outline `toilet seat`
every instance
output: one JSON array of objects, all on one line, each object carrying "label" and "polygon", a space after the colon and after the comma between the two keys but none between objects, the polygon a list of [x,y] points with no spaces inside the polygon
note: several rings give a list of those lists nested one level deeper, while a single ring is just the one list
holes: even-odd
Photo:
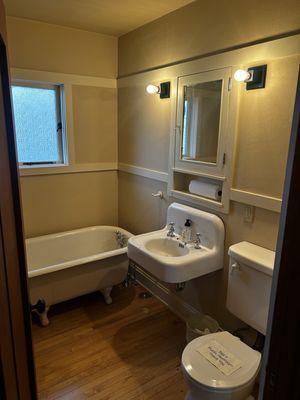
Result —
[{"label": "toilet seat", "polygon": [[[232,335],[228,332],[219,332],[212,334],[206,335],[195,339],[185,347],[182,357],[182,366],[186,374],[198,385],[202,385],[213,391],[224,391],[237,389],[245,385],[254,380],[258,372],[262,355],[245,344],[238,338]],[[241,366],[238,370],[227,376],[205,358],[205,357],[196,350],[213,340],[217,341],[242,362]]]}]

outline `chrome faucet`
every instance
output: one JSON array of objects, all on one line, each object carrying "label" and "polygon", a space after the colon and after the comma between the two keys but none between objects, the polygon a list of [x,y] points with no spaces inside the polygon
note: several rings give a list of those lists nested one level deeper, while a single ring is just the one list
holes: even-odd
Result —
[{"label": "chrome faucet", "polygon": [[200,233],[196,233],[196,239],[194,243],[195,243],[194,246],[195,249],[201,249],[201,235]]},{"label": "chrome faucet", "polygon": [[167,233],[167,237],[175,237],[175,224],[176,223],[173,222],[169,223],[169,229]]}]

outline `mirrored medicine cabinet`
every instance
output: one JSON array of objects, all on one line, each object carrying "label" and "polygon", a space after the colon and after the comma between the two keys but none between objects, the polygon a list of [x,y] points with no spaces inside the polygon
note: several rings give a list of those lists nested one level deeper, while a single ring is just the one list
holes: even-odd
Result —
[{"label": "mirrored medicine cabinet", "polygon": [[[177,90],[176,103],[174,139],[171,143],[171,149],[172,157],[169,174],[169,194],[180,199],[202,204],[226,212],[229,205],[226,192],[228,185],[228,170],[227,165],[228,147],[231,143],[233,126],[230,116],[231,73],[233,69],[230,67],[177,77]],[[218,184],[222,193],[217,199],[209,199],[189,192],[189,184],[192,179],[207,182],[211,181],[214,185]]]}]

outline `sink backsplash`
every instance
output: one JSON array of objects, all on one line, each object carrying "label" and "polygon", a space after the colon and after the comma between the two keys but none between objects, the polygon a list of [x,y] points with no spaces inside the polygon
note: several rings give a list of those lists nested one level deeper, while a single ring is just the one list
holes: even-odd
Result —
[{"label": "sink backsplash", "polygon": [[[181,235],[185,223],[188,218],[192,221],[192,240],[196,240],[196,233],[201,233],[201,242],[205,247],[212,248],[216,245],[219,240],[224,241],[224,234],[223,232],[223,237],[220,237],[220,231],[224,232],[224,228],[223,221],[217,216],[213,214],[206,212],[184,205],[177,203],[173,203],[168,207],[167,218],[167,225],[171,222],[175,222],[175,234]],[[222,229],[220,230],[220,225],[222,225]]]}]

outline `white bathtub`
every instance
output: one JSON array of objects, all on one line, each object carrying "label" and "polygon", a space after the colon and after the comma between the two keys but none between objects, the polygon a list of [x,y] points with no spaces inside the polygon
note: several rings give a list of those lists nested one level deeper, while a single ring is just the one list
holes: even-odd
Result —
[{"label": "white bathtub", "polygon": [[[66,300],[98,290],[102,292],[107,303],[111,302],[110,293],[112,286],[119,284],[125,279],[128,267],[127,248],[127,239],[133,235],[119,227],[109,226],[97,226],[31,238],[26,240],[27,263],[31,303],[35,303],[40,297],[46,301],[48,311],[49,306]],[[46,312],[41,321],[45,326],[48,322]]]}]

